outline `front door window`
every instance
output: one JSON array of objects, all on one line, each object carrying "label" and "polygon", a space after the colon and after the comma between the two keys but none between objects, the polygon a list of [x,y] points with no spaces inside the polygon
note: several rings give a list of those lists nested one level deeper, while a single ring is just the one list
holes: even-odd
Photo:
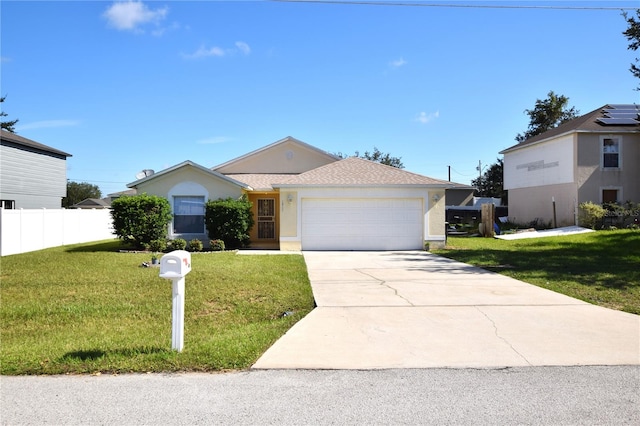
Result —
[{"label": "front door window", "polygon": [[257,219],[258,233],[258,239],[275,239],[275,199],[271,198],[272,199],[257,199],[257,205],[258,215]]}]

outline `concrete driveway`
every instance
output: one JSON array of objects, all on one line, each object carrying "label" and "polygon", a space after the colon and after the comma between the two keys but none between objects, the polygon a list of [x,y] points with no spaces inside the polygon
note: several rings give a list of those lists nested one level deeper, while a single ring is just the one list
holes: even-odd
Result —
[{"label": "concrete driveway", "polygon": [[470,367],[483,368],[517,366],[624,365],[640,365],[640,316],[596,306],[507,277],[421,251],[406,252],[304,252],[314,296],[318,307],[293,327],[262,356],[252,368],[259,369],[380,369],[393,368]]}]

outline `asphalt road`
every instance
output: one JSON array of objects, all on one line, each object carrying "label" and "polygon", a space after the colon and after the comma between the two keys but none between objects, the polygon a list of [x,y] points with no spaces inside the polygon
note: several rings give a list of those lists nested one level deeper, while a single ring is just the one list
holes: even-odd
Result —
[{"label": "asphalt road", "polygon": [[5,425],[88,425],[92,424],[145,425],[194,425],[198,424],[251,425],[411,424],[496,425],[500,424],[553,425],[640,425],[640,366],[588,366],[584,367],[519,367],[499,369],[430,369],[360,370],[273,370],[215,374],[161,374],[81,376],[0,377],[1,410],[0,424]]}]

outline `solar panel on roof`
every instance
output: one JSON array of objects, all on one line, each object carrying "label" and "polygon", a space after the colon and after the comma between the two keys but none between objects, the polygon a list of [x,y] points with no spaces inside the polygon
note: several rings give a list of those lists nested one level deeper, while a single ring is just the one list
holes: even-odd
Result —
[{"label": "solar panel on roof", "polygon": [[640,124],[640,121],[637,120],[632,118],[609,118],[606,117],[602,118],[598,118],[597,121],[607,125],[636,125]]},{"label": "solar panel on roof", "polygon": [[605,112],[605,118],[631,118],[636,119],[640,114],[639,112],[617,112],[614,114],[609,113]]},{"label": "solar panel on roof", "polygon": [[616,115],[623,114],[636,114],[636,115],[640,113],[640,109],[605,109],[602,111],[606,114]]},{"label": "solar panel on roof", "polygon": [[607,106],[613,109],[638,109],[640,106],[635,104],[612,104]]}]

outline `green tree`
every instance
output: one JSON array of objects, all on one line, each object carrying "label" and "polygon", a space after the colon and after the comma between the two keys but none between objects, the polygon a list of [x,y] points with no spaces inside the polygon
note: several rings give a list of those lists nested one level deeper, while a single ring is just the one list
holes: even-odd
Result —
[{"label": "green tree", "polygon": [[248,245],[250,237],[249,233],[254,224],[254,220],[252,212],[252,204],[245,195],[240,199],[232,199],[232,198],[213,200],[209,200],[206,204],[205,209],[205,223],[209,238],[212,240],[222,240],[226,248],[240,248]]},{"label": "green tree", "polygon": [[68,208],[75,204],[88,198],[101,198],[102,196],[101,192],[98,186],[85,182],[78,183],[80,182],[67,181],[67,196],[62,199],[62,207]]},{"label": "green tree", "polygon": [[530,138],[545,132],[550,129],[554,128],[578,116],[580,112],[573,107],[567,108],[569,98],[564,96],[555,94],[553,91],[550,91],[546,100],[537,99],[534,109],[530,110],[525,110],[525,113],[529,115],[530,121],[527,131],[523,134],[519,134],[515,137],[515,141],[522,142]]},{"label": "green tree", "polygon": [[[5,130],[12,133],[15,133],[15,127],[14,129],[15,123],[16,125],[19,120],[18,119],[14,120],[6,121],[1,121],[0,123],[2,131],[3,130]],[[5,112],[1,111],[0,113],[0,117],[5,117],[9,115]],[[4,97],[0,97],[0,103],[4,103],[6,96],[2,96]]]},{"label": "green tree", "polygon": [[[623,15],[628,24],[627,30],[623,32],[623,34],[629,42],[628,49],[635,51],[640,47],[640,8],[636,12],[636,17],[632,16],[630,17],[625,11]],[[640,68],[636,64],[632,63],[630,69],[630,71],[635,77],[640,79]],[[640,63],[640,58],[635,58],[635,63]],[[640,91],[640,85],[635,89]]]},{"label": "green tree", "polygon": [[[360,155],[359,151],[356,151],[354,155],[356,157],[362,158],[390,166],[402,169],[405,168],[401,160],[401,157],[394,157],[387,153],[383,153],[375,146],[374,149],[371,153],[367,151],[362,155]],[[348,156],[341,153],[334,154],[341,158],[345,158]]]},{"label": "green tree", "polygon": [[138,248],[145,248],[154,240],[166,239],[168,231],[167,225],[171,222],[172,218],[171,207],[169,201],[162,197],[144,194],[123,197],[113,200],[111,208],[111,213],[113,220],[114,234],[125,243],[133,245]]},{"label": "green tree", "polygon": [[503,204],[507,205],[507,193],[504,189],[503,159],[498,158],[496,163],[491,165],[482,176],[472,180],[471,185],[476,188],[476,195],[482,197],[493,197],[502,199]]}]

